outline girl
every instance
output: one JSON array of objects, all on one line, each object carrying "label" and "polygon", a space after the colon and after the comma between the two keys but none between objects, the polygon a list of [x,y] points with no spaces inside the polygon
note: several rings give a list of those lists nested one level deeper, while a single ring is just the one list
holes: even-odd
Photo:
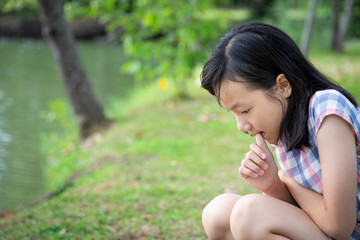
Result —
[{"label": "girl", "polygon": [[[360,189],[358,183],[358,174],[360,167],[359,135],[360,131],[360,110],[354,97],[340,86],[330,81],[306,60],[292,39],[279,29],[262,23],[249,23],[234,28],[231,32],[221,39],[204,68],[201,76],[202,86],[218,99],[220,105],[235,114],[238,130],[255,136],[256,142],[252,144],[239,169],[240,175],[250,184],[264,193],[243,196],[232,194],[223,194],[215,198],[204,208],[202,218],[205,231],[210,239],[295,239],[314,240],[331,239],[360,239]],[[274,145],[281,170],[279,172],[273,156],[267,146],[266,142]]]}]

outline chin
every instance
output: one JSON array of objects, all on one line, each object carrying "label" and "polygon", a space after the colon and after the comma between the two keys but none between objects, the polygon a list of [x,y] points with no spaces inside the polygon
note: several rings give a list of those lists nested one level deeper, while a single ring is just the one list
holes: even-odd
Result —
[{"label": "chin", "polygon": [[275,142],[274,140],[269,138],[265,138],[266,142],[270,144],[274,144],[273,145],[277,143],[279,141],[276,140]]}]

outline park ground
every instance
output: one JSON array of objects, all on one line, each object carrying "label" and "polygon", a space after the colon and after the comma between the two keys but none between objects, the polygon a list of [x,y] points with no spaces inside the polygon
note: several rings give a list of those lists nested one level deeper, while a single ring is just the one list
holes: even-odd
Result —
[{"label": "park ground", "polygon": [[[65,190],[55,197],[39,203],[32,207],[26,207],[6,218],[0,220],[0,239],[182,239],[206,239],[201,223],[201,211],[208,201],[216,195],[226,192],[245,194],[257,191],[241,179],[238,174],[238,167],[250,144],[254,139],[237,131],[232,114],[219,107],[217,101],[196,84],[192,85],[190,93],[192,99],[182,100],[174,100],[166,88],[154,84],[139,89],[125,102],[116,103],[108,112],[116,122],[110,129],[95,134],[84,142],[70,141],[58,145],[58,153],[55,160],[69,159],[79,163],[76,171],[70,174],[74,177]],[[344,86],[360,101],[360,42],[349,42],[345,54],[337,54],[326,51],[313,51],[310,55],[310,60],[326,74]]]}]

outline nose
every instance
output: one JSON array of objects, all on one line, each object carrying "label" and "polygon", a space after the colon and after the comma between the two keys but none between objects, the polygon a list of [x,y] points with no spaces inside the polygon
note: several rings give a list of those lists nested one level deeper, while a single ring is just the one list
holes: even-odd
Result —
[{"label": "nose", "polygon": [[248,133],[248,131],[252,129],[252,125],[247,121],[246,120],[246,119],[236,116],[237,126],[238,130],[244,132],[244,133]]}]

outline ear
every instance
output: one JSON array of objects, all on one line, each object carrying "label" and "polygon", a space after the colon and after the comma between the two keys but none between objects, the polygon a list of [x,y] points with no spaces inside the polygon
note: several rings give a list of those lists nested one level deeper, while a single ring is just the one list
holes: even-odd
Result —
[{"label": "ear", "polygon": [[284,74],[282,73],[278,75],[276,79],[276,90],[286,99],[290,97],[292,92],[292,87],[291,85]]}]

